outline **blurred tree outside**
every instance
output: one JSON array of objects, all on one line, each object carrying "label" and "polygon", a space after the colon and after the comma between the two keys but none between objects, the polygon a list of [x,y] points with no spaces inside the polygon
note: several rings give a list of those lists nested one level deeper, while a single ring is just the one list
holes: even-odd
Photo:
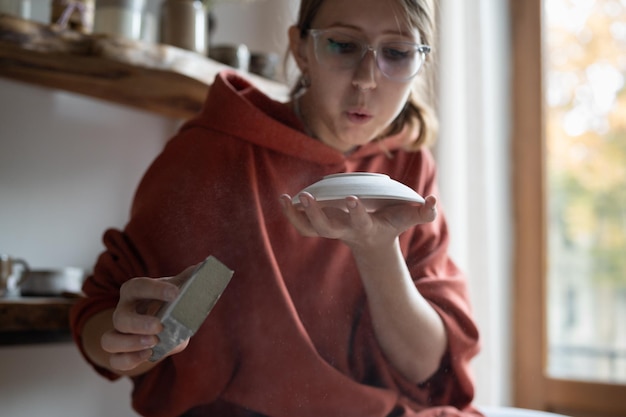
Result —
[{"label": "blurred tree outside", "polygon": [[626,382],[626,326],[620,318],[626,316],[626,0],[544,0],[546,42],[544,51],[546,132],[548,263],[548,335],[550,348],[548,370],[555,376],[577,379]]}]

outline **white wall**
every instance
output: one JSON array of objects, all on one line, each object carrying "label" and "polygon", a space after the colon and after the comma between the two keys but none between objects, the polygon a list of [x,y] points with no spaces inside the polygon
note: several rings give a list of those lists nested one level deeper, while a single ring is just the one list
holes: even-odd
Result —
[{"label": "white wall", "polygon": [[[102,247],[101,236],[105,228],[124,226],[135,185],[148,165],[157,154],[176,126],[176,122],[146,113],[79,96],[0,79],[0,252],[25,258],[33,268],[50,268],[66,266],[91,267]],[[128,381],[111,384],[96,375],[83,361],[72,343],[64,343],[28,346],[0,346],[0,415],[13,417],[50,416],[119,417],[130,416]]]},{"label": "white wall", "polygon": [[211,44],[232,43],[245,43],[252,52],[271,52],[283,55],[287,47],[286,31],[289,26],[295,23],[298,4],[298,0],[259,0],[251,1],[242,0],[218,3],[213,7],[216,14],[215,31],[211,40]]},{"label": "white wall", "polygon": [[118,417],[136,417],[130,406],[130,382],[126,380],[110,383],[97,376],[86,367],[85,363],[70,343],[40,345],[26,345],[12,348],[0,347],[0,416],[5,417]]}]

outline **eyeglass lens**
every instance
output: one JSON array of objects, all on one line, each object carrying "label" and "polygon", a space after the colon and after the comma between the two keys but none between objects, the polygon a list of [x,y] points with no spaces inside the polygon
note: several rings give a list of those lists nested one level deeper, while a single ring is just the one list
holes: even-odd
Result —
[{"label": "eyeglass lens", "polygon": [[[316,58],[322,64],[335,69],[348,69],[357,67],[371,48],[367,43],[357,38],[339,31],[329,30],[312,30],[311,32],[314,38]],[[377,65],[381,72],[390,79],[399,80],[408,80],[417,74],[425,59],[425,55],[428,51],[427,47],[410,42],[401,42],[386,42],[378,45],[374,52]]]}]

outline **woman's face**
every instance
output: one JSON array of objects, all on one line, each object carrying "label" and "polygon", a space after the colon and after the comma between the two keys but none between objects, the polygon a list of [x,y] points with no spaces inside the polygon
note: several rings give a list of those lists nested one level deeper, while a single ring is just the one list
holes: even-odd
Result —
[{"label": "woman's face", "polygon": [[[309,130],[321,141],[342,152],[347,152],[357,146],[365,144],[382,134],[403,108],[410,94],[411,80],[391,80],[381,72],[371,51],[367,52],[362,60],[351,68],[332,67],[316,59],[314,37],[310,34],[302,39],[297,28],[292,28],[290,32],[292,51],[301,70],[310,80],[310,86],[300,100],[300,112]],[[346,39],[357,39],[377,49],[381,43],[398,42],[420,43],[418,30],[407,26],[398,16],[402,11],[394,0],[326,0],[312,23],[312,29],[336,29],[341,35],[319,39],[323,48],[337,41],[343,46]]]}]

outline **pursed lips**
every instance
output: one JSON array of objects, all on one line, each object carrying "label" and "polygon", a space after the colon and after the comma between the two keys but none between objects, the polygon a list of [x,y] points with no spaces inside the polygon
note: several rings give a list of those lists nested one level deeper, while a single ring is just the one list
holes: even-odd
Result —
[{"label": "pursed lips", "polygon": [[360,124],[365,123],[372,119],[374,117],[366,110],[361,108],[359,109],[353,109],[346,111],[347,116],[350,121],[354,123],[358,123]]}]

